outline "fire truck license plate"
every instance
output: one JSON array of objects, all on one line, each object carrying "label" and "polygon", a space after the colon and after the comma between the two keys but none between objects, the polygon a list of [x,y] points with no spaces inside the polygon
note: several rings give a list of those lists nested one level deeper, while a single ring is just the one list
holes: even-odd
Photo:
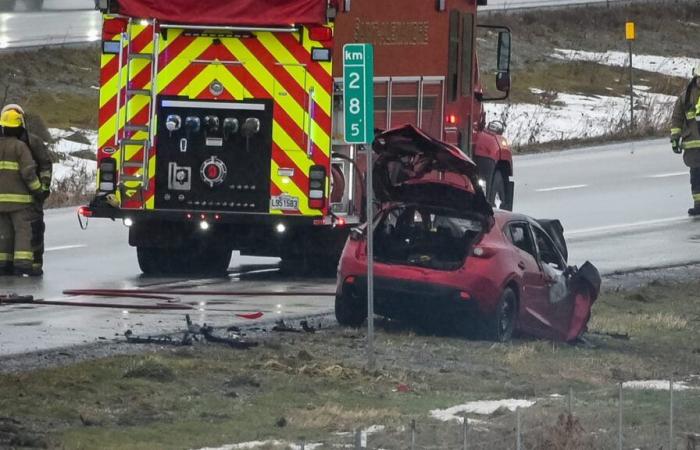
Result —
[{"label": "fire truck license plate", "polygon": [[273,196],[270,201],[271,205],[271,209],[284,210],[298,210],[299,204],[299,198],[287,195],[281,195],[279,196]]}]

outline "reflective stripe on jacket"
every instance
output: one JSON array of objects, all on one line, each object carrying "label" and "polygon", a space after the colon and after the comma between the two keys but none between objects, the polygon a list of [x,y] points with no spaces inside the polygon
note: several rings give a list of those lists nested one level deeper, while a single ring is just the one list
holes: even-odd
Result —
[{"label": "reflective stripe on jacket", "polygon": [[27,145],[17,138],[11,137],[0,137],[0,212],[6,212],[20,210],[35,202],[33,195],[41,194],[42,186],[37,174],[36,164]]},{"label": "reflective stripe on jacket", "polygon": [[683,93],[678,98],[675,104],[671,122],[671,138],[674,139],[682,138],[681,147],[686,150],[700,148],[700,131],[696,118],[700,116],[700,88],[697,83],[695,78],[693,78]]}]

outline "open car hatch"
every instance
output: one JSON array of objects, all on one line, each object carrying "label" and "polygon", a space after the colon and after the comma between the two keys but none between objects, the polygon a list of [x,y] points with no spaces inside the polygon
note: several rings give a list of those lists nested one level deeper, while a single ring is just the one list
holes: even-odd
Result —
[{"label": "open car hatch", "polygon": [[493,211],[482,190],[476,181],[476,164],[457,147],[434,139],[410,124],[379,134],[375,139],[372,146],[377,156],[374,166],[374,181],[373,186],[377,199],[383,203],[392,202],[428,204],[437,207],[442,207],[482,214],[486,217],[493,216]]}]

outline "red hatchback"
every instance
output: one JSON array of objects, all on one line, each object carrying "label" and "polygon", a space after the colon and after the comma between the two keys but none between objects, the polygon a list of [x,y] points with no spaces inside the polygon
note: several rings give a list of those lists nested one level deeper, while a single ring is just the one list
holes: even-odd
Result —
[{"label": "red hatchback", "polygon": [[[386,317],[460,327],[467,335],[476,331],[493,340],[508,341],[515,331],[539,337],[568,341],[575,340],[586,328],[592,307],[600,288],[600,277],[595,267],[587,263],[579,269],[566,266],[567,252],[561,225],[557,220],[537,221],[523,215],[502,211],[493,211],[475,181],[475,164],[457,148],[433,139],[409,125],[380,134],[372,145],[377,156],[374,168],[375,194],[381,204],[374,220],[375,282],[375,312]],[[367,318],[366,295],[366,225],[353,230],[346,244],[339,263],[335,310],[338,323],[357,327]]]}]

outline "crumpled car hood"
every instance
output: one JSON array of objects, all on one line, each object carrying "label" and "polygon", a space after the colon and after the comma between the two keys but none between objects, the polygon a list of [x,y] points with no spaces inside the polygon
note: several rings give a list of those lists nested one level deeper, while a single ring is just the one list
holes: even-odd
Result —
[{"label": "crumpled car hood", "polygon": [[376,198],[382,203],[401,202],[426,204],[482,214],[487,217],[493,216],[493,210],[476,180],[476,164],[458,148],[450,144],[434,139],[410,124],[380,134],[375,138],[372,147],[377,156],[374,164],[373,177],[373,187]]}]

